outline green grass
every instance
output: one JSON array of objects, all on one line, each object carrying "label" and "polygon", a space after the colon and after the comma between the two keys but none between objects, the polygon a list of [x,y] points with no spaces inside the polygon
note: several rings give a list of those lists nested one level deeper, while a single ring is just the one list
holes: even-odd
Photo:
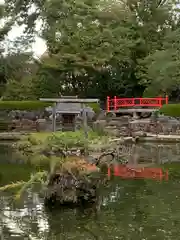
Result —
[{"label": "green grass", "polygon": [[166,104],[168,105],[163,105],[161,109],[160,108],[159,112],[167,116],[174,117],[180,117],[180,104]]}]

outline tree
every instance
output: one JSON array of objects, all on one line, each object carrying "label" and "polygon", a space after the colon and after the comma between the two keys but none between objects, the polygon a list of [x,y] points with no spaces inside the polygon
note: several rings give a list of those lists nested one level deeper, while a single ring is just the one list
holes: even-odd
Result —
[{"label": "tree", "polygon": [[8,18],[5,11],[5,6],[4,4],[0,4],[0,21],[1,25],[0,30],[0,95],[1,93],[3,88],[6,82],[5,71],[4,61],[4,57],[5,43],[5,38],[10,30],[11,30],[13,23],[14,18],[13,16]]},{"label": "tree", "polygon": [[177,30],[169,32],[164,39],[162,49],[155,52],[144,59],[144,64],[146,67],[146,79],[149,79],[146,82],[147,85],[146,94],[151,94],[152,96],[152,92],[154,95],[161,94],[171,94],[174,90],[179,89],[180,79],[180,72],[179,68],[180,64],[179,58],[180,50],[180,40],[179,42],[180,32],[178,28]]},{"label": "tree", "polygon": [[[60,91],[63,94],[73,94],[90,97],[95,96],[103,99],[108,95],[131,96],[142,95],[147,86],[149,86],[150,80],[149,72],[147,63],[148,57],[163,49],[163,42],[167,34],[178,26],[179,22],[179,17],[174,14],[174,1],[146,0],[136,0],[114,1],[113,2],[96,0],[60,1],[55,0],[45,1],[33,0],[28,2],[24,0],[20,2],[18,1],[7,0],[8,8],[8,13],[11,14],[19,12],[18,19],[27,24],[27,28],[31,34],[34,30],[34,24],[37,19],[42,19],[42,37],[46,40],[49,56],[41,59],[38,72],[33,78],[34,93],[35,91],[37,96],[58,96]],[[35,7],[35,11],[29,15],[28,12],[33,3]]]},{"label": "tree", "polygon": [[30,40],[25,37],[24,39],[22,35],[20,40],[19,38],[18,38],[13,41],[14,42],[8,41],[8,48],[6,48],[6,52],[8,52],[3,56],[1,58],[1,72],[4,77],[3,93],[2,94],[3,99],[9,99],[20,100],[32,98],[33,96],[31,89],[31,85],[32,79],[31,75],[35,74],[37,69],[32,55],[32,52],[28,51],[29,45],[29,41]]}]

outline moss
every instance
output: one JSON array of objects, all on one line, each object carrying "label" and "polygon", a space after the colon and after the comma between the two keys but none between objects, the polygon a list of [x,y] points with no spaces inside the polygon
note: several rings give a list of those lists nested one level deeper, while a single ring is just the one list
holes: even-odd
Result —
[{"label": "moss", "polygon": [[167,116],[174,117],[180,117],[180,104],[169,104],[167,105],[163,105],[163,107],[158,111],[161,113]]}]

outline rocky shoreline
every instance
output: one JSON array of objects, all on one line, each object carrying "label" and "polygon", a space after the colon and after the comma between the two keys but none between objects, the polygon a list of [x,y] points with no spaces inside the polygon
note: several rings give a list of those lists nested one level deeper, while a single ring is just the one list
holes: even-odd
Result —
[{"label": "rocky shoreline", "polygon": [[[172,135],[176,136],[180,135],[180,120],[178,119],[165,116],[161,116],[154,118],[153,116],[149,118],[143,119],[134,119],[130,116],[122,116],[120,117],[108,117],[105,119],[100,119],[94,122],[93,127],[96,131],[103,131],[111,136],[120,137],[150,137],[150,136],[154,137],[154,134],[159,135],[161,135],[161,139],[163,139],[163,136],[169,135],[169,139]],[[172,141],[176,138],[172,137]],[[165,140],[168,138],[164,136]]]}]

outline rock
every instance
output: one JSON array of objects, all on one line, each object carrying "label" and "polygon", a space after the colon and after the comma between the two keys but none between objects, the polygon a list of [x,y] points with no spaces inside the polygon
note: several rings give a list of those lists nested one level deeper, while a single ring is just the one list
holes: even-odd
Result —
[{"label": "rock", "polygon": [[104,132],[112,136],[119,136],[119,130],[115,127],[107,126],[109,127],[105,127]]},{"label": "rock", "polygon": [[8,128],[11,132],[12,130],[17,131],[30,131],[28,130],[35,131],[39,131],[39,126],[38,122],[27,119],[21,119],[23,120],[18,119],[17,120],[13,120],[11,124],[8,127]]},{"label": "rock", "polygon": [[106,120],[109,122],[112,118],[116,118],[116,114],[112,112],[106,112]]},{"label": "rock", "polygon": [[38,119],[37,122],[39,125],[39,129],[40,131],[44,131],[47,130],[47,123],[46,119]]},{"label": "rock", "polygon": [[147,135],[148,134],[142,131],[136,131],[138,132],[134,132],[132,136],[135,137],[146,137]]},{"label": "rock", "polygon": [[94,118],[95,114],[94,110],[90,107],[86,107],[86,109],[85,109],[87,113],[87,116],[88,120],[92,120]]},{"label": "rock", "polygon": [[135,120],[140,118],[137,112],[133,112],[133,119]]},{"label": "rock", "polygon": [[98,120],[106,120],[106,111],[102,111],[99,113],[98,114],[96,118]]},{"label": "rock", "polygon": [[142,112],[140,116],[142,118],[147,118],[151,117],[151,113],[143,112]]},{"label": "rock", "polygon": [[127,121],[115,120],[110,120],[112,121],[108,122],[108,126],[117,126],[115,127],[127,126],[128,125],[128,121],[126,120]]},{"label": "rock", "polygon": [[97,131],[103,131],[107,124],[106,120],[98,120],[94,122],[93,125],[93,129]]}]

